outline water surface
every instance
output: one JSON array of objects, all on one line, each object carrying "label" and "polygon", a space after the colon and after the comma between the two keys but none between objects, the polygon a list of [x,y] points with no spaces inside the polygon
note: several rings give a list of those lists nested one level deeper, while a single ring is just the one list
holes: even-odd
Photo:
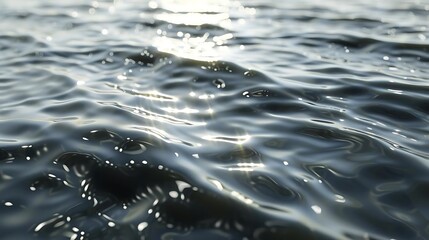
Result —
[{"label": "water surface", "polygon": [[28,2],[0,0],[0,232],[3,239],[321,239],[429,239],[429,176],[429,77],[429,2],[397,0],[377,2],[368,0],[338,1],[294,1],[231,0],[211,1],[164,0],[154,1],[32,1]]}]

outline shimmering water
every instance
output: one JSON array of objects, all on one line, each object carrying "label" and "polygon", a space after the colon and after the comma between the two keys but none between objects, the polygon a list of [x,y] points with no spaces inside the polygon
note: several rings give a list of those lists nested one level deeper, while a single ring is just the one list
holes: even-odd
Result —
[{"label": "shimmering water", "polygon": [[140,1],[135,0],[101,1],[26,1],[0,0],[0,239],[305,239],[429,239],[429,25],[429,2],[400,0],[384,1],[354,0],[350,1],[222,0],[198,1],[178,0]]}]

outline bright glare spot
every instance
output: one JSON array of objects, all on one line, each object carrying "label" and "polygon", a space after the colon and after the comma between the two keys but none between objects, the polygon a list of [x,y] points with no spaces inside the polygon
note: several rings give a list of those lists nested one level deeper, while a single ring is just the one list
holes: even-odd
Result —
[{"label": "bright glare spot", "polygon": [[153,9],[159,8],[158,7],[158,3],[154,1],[150,1],[148,4],[149,7]]},{"label": "bright glare spot", "polygon": [[188,108],[188,107],[181,109],[174,108],[170,107],[165,107],[167,108],[160,108],[163,110],[170,113],[183,113],[192,114],[199,113],[199,110],[197,109]]},{"label": "bright glare spot", "polygon": [[219,181],[215,180],[211,180],[211,181],[221,192],[223,190],[223,186],[222,185]]},{"label": "bright glare spot", "polygon": [[203,139],[211,141],[222,142],[232,143],[235,144],[243,144],[249,140],[250,140],[251,136],[247,135],[242,135],[244,136],[233,136],[229,137],[225,136],[204,136]]},{"label": "bright glare spot", "polygon": [[336,199],[335,201],[337,202],[344,203],[346,201],[344,197],[340,195],[336,195],[338,194],[335,195]]},{"label": "bright glare spot", "polygon": [[179,196],[178,192],[174,191],[170,191],[169,194],[169,196],[173,198],[177,198]]},{"label": "bright glare spot", "polygon": [[228,51],[228,47],[224,48],[216,48],[216,43],[208,40],[208,34],[200,37],[191,37],[190,34],[185,34],[185,38],[181,39],[171,38],[164,35],[159,36],[154,39],[154,45],[157,49],[161,51],[170,53],[180,57],[201,60],[215,60],[219,58],[219,56]]},{"label": "bright glare spot", "polygon": [[235,171],[250,172],[255,170],[252,168],[241,167],[237,167],[235,168],[228,168],[228,171]]},{"label": "bright glare spot", "polygon": [[139,231],[143,231],[148,225],[148,223],[147,222],[143,222],[138,225],[138,229]]},{"label": "bright glare spot", "polygon": [[228,40],[233,38],[233,34],[229,33],[219,36],[217,36],[213,37],[213,41],[216,42],[217,45],[221,45],[225,43],[224,42]]},{"label": "bright glare spot", "polygon": [[322,210],[319,206],[315,205],[311,206],[312,210],[317,214],[321,214]]},{"label": "bright glare spot", "polygon": [[58,215],[58,216],[49,220],[45,222],[43,222],[37,225],[35,229],[33,230],[36,232],[40,231],[43,227],[54,222],[63,217],[63,215]]},{"label": "bright glare spot", "polygon": [[117,78],[119,80],[125,80],[128,78],[126,76],[122,75],[118,75]]},{"label": "bright glare spot", "polygon": [[9,202],[5,202],[5,204],[3,205],[8,206],[13,206],[13,203]]},{"label": "bright glare spot", "polygon": [[82,80],[78,80],[80,81],[77,81],[77,84],[78,86],[86,84],[84,83],[86,82]]},{"label": "bright glare spot", "polygon": [[162,7],[167,10],[178,13],[179,12],[199,12],[204,13],[209,12],[213,13],[220,12],[226,12],[231,4],[231,0],[209,0],[201,1],[181,0],[162,0]]},{"label": "bright glare spot", "polygon": [[253,200],[252,200],[248,198],[247,198],[241,194],[235,191],[232,191],[231,194],[233,196],[245,203],[248,204],[252,204],[253,202]]},{"label": "bright glare spot", "polygon": [[260,167],[264,167],[264,164],[262,163],[238,163],[237,166],[242,167],[253,167],[255,168]]},{"label": "bright glare spot", "polygon": [[101,32],[103,35],[106,35],[110,32],[106,29],[102,29]]},{"label": "bright glare spot", "polygon": [[110,227],[115,227],[115,223],[113,222],[109,222],[108,225]]},{"label": "bright glare spot", "polygon": [[193,13],[163,13],[156,16],[156,19],[174,24],[186,25],[195,26],[199,26],[205,24],[209,24],[216,25],[225,20],[229,19],[229,15],[226,13],[215,14]]},{"label": "bright glare spot", "polygon": [[[185,25],[199,28],[204,25],[209,25],[218,26],[226,29],[230,29],[232,25],[232,21],[229,15],[231,4],[231,0],[216,0],[194,1],[184,0],[180,1],[174,0],[164,0],[159,3],[163,9],[170,11],[155,15],[155,19],[168,23],[169,29],[174,25]],[[225,45],[226,41],[234,37],[232,33],[228,33],[218,36],[213,36],[213,33],[206,32],[203,36],[180,31],[176,33],[177,37],[170,37],[165,30],[157,29],[157,36],[154,41],[154,46],[161,51],[171,53],[180,57],[202,60],[216,60],[229,51],[228,46]],[[155,1],[149,1],[149,7],[159,7]]]},{"label": "bright glare spot", "polygon": [[[141,92],[135,89],[133,89],[130,91],[134,93],[133,94],[139,97],[144,98],[149,100],[160,101],[167,101],[176,102],[177,100],[177,98],[173,96],[167,95],[159,92],[155,90],[148,91],[144,92]],[[121,76],[125,77],[125,79],[119,79],[122,80],[126,80],[126,77],[127,76],[121,75],[120,75],[117,77]]]},{"label": "bright glare spot", "polygon": [[399,95],[403,94],[403,91],[402,90],[388,89],[387,88],[388,91],[394,93],[395,94],[399,94]]},{"label": "bright glare spot", "polygon": [[176,181],[176,182],[179,192],[183,192],[184,189],[189,188],[192,186],[187,183],[182,181]]},{"label": "bright glare spot", "polygon": [[283,163],[286,167],[287,166],[290,164],[286,161],[283,161]]},{"label": "bright glare spot", "polygon": [[215,96],[212,94],[208,95],[210,94],[203,94],[197,97],[202,100],[213,99]]},{"label": "bright glare spot", "polygon": [[44,226],[47,224],[43,222],[44,223],[41,223],[36,227],[34,231],[36,232],[40,231],[43,227]]}]

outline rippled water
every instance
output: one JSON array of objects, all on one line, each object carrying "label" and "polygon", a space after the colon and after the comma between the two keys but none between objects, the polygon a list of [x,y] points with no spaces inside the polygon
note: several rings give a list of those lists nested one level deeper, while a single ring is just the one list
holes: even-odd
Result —
[{"label": "rippled water", "polygon": [[175,0],[143,1],[24,1],[2,0],[0,6],[0,229],[1,239],[306,239],[429,239],[429,67],[429,1],[385,1],[353,0],[346,3],[334,0],[318,1],[209,0],[205,1]]}]

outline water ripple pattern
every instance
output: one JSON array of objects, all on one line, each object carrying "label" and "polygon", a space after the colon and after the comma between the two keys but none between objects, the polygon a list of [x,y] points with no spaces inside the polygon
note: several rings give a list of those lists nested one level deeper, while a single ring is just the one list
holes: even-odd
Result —
[{"label": "water ripple pattern", "polygon": [[429,2],[409,0],[382,1],[352,0],[345,4],[339,1],[209,0],[204,1],[172,0],[58,1],[48,0],[27,2],[0,0],[0,190],[0,231],[2,239],[260,239],[343,239],[348,240],[373,239],[418,240],[429,239],[429,126]]}]

